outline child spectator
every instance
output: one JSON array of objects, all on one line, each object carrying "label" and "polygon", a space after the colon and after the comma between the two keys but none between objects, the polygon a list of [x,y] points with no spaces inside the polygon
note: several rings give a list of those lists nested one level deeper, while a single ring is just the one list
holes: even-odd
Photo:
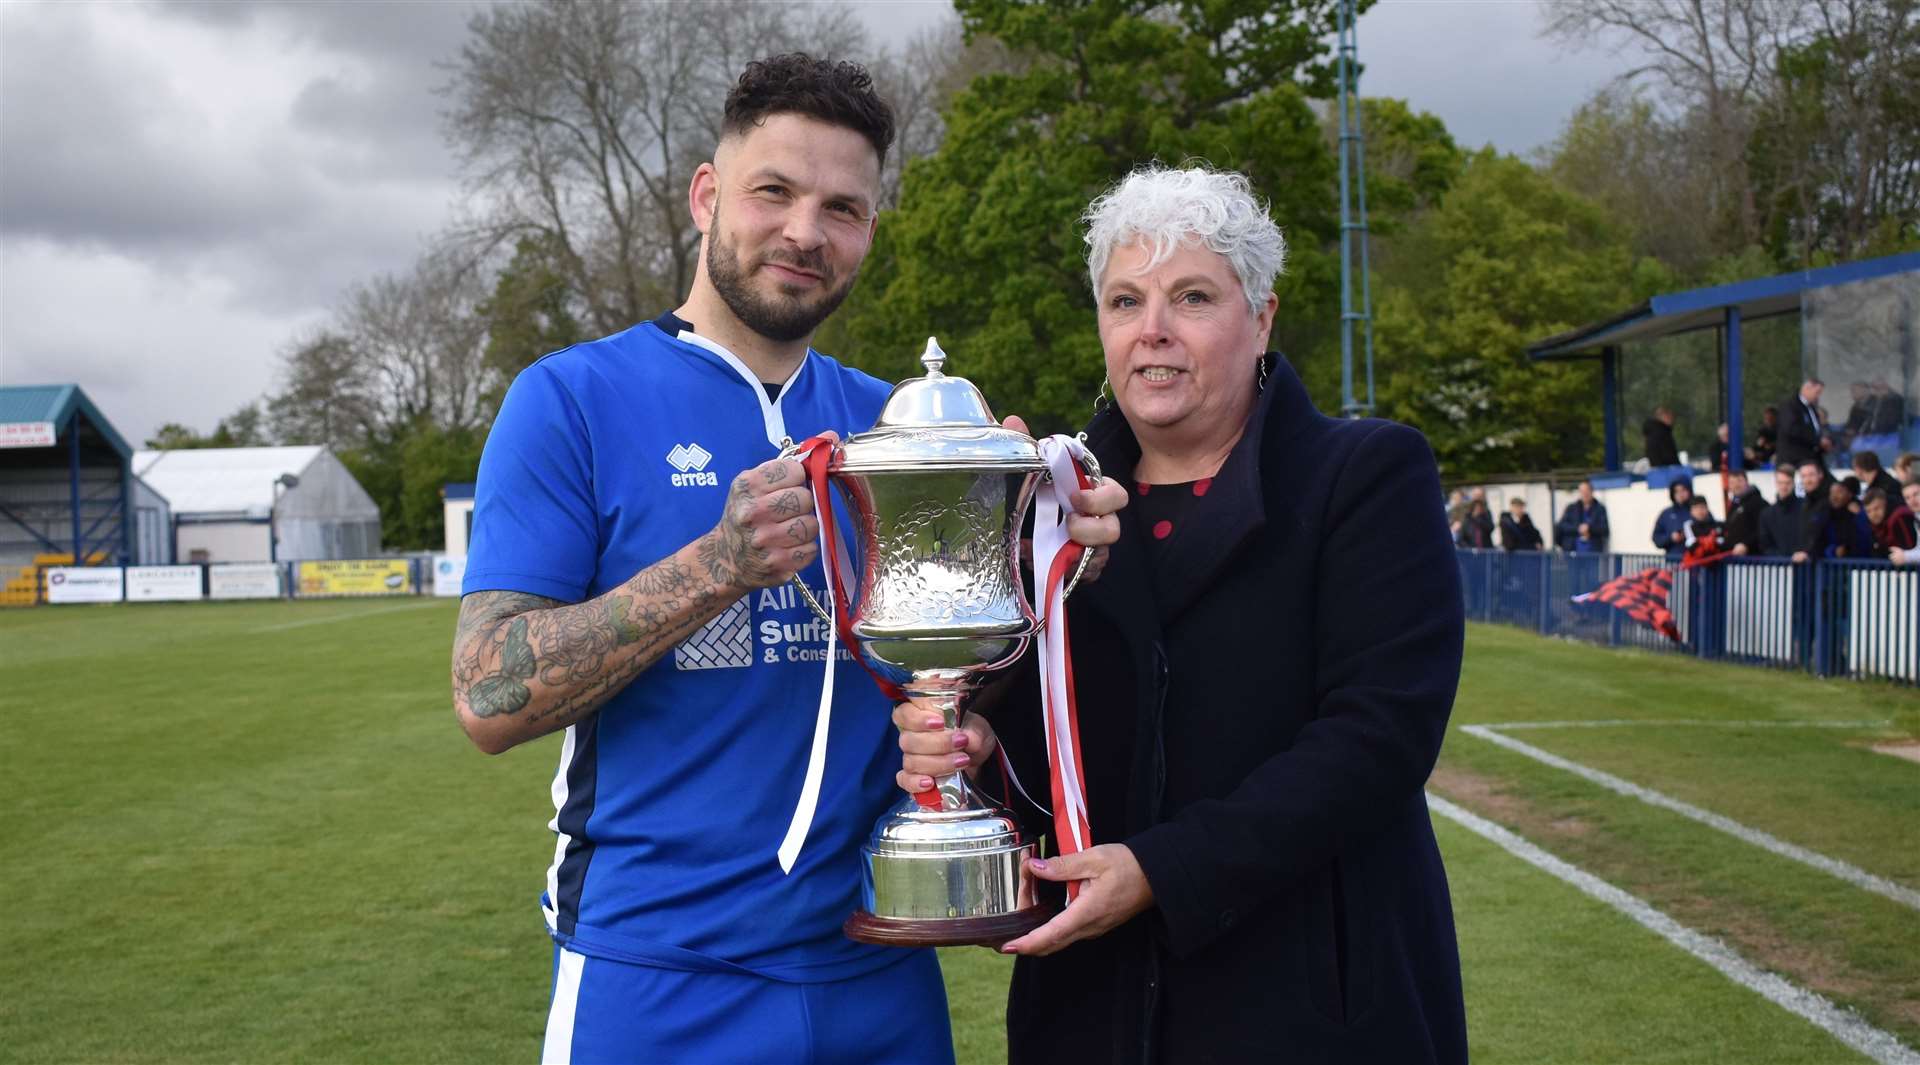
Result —
[{"label": "child spectator", "polygon": [[1685,525],[1690,516],[1690,506],[1693,495],[1691,485],[1685,481],[1676,481],[1669,485],[1670,506],[1661,512],[1656,521],[1652,534],[1652,541],[1657,550],[1665,551],[1669,559],[1678,559],[1686,548]]},{"label": "child spectator", "polygon": [[1717,540],[1720,524],[1711,514],[1708,499],[1702,495],[1691,499],[1689,506],[1689,516],[1683,525],[1684,535],[1684,546],[1689,554],[1693,554],[1696,545],[1708,540]]},{"label": "child spectator", "polygon": [[1526,513],[1524,500],[1516,497],[1510,501],[1508,514],[1502,516],[1500,520],[1501,546],[1508,551],[1527,550],[1539,550],[1543,543],[1542,537]]}]

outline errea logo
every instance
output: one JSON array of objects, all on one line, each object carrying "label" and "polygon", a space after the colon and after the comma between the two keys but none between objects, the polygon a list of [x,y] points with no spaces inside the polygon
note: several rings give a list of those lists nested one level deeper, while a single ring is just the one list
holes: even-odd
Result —
[{"label": "errea logo", "polygon": [[675,487],[718,486],[717,474],[704,470],[712,458],[711,454],[696,443],[685,445],[676,444],[666,457],[666,461],[678,471],[669,478]]}]

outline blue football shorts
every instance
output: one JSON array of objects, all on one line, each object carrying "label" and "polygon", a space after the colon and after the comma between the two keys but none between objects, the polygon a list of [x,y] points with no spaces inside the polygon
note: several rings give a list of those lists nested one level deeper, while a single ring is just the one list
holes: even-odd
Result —
[{"label": "blue football shorts", "polygon": [[950,1065],[954,1060],[945,989],[936,956],[932,950],[902,951],[901,961],[874,972],[828,983],[787,983],[735,972],[674,970],[587,956],[556,946],[553,994],[543,1052],[543,1063],[650,1065],[654,1063],[882,1063]]}]

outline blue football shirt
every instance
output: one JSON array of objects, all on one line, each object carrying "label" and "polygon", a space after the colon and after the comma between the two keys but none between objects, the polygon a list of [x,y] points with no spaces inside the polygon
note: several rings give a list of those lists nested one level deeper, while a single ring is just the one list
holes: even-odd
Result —
[{"label": "blue football shirt", "polygon": [[[859,844],[899,794],[892,779],[900,758],[888,703],[841,649],[822,786],[810,832],[790,874],[775,857],[801,791],[824,671],[826,629],[789,585],[756,591],[737,601],[588,717],[565,730],[553,791],[556,844],[542,905],[554,939],[578,953],[676,968],[741,967],[778,980],[808,982],[852,976],[899,960],[897,949],[852,943],[838,929],[859,900]],[[670,314],[615,335],[546,355],[514,380],[483,451],[464,591],[511,590],[572,602],[599,596],[715,526],[734,475],[776,456],[780,442],[834,429],[844,437],[872,426],[890,386],[813,351],[773,398],[737,358]],[[824,587],[818,562],[802,575],[812,589]]]}]

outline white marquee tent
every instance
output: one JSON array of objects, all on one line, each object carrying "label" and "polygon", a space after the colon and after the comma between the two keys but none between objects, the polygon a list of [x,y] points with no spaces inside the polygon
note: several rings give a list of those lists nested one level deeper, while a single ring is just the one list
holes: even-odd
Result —
[{"label": "white marquee tent", "polygon": [[[170,503],[174,521],[175,557],[178,562],[215,562],[368,558],[380,552],[380,511],[375,502],[340,461],[323,446],[142,451],[136,452],[132,470]],[[290,487],[281,485],[283,476],[298,481]]]}]

